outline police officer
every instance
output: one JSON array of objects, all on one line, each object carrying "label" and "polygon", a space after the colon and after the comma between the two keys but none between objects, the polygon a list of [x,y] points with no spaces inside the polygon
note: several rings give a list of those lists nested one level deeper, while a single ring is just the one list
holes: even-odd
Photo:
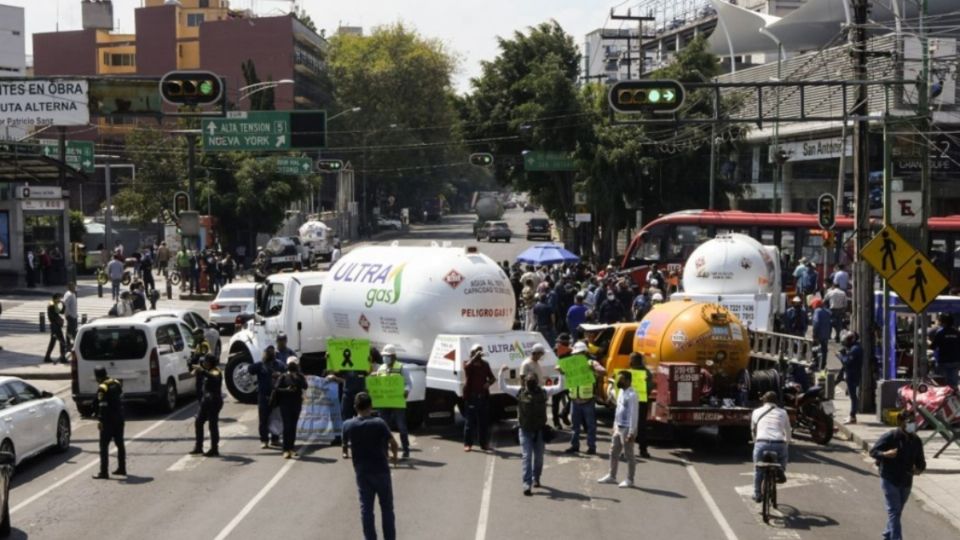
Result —
[{"label": "police officer", "polygon": [[[394,345],[386,344],[381,352],[384,362],[377,371],[376,376],[383,376],[397,374],[402,375],[404,382],[404,398],[407,398],[412,387],[412,379],[410,374],[402,363],[397,362],[397,357]],[[402,452],[402,459],[408,459],[410,451],[408,430],[406,419],[406,409],[380,409],[379,414],[389,424],[394,423],[400,433]]]},{"label": "police officer", "polygon": [[50,357],[56,343],[59,344],[59,363],[66,363],[65,350],[66,343],[63,331],[64,321],[63,314],[64,310],[60,293],[54,293],[50,302],[47,307],[47,317],[49,321],[50,329],[50,337],[44,361],[48,363],[53,361]]},{"label": "police officer", "polygon": [[[219,415],[223,406],[222,387],[223,379],[222,372],[217,368],[218,361],[217,357],[208,354],[203,357],[200,365],[193,370],[197,379],[198,395],[200,406],[195,421],[195,446],[190,455],[198,455],[202,454],[208,457],[218,457],[219,433]],[[211,446],[209,451],[203,454],[204,430],[204,423],[209,423]]]},{"label": "police officer", "polygon": [[124,417],[122,403],[122,386],[119,380],[108,377],[106,369],[99,365],[94,371],[95,377],[99,385],[95,403],[95,408],[98,420],[98,428],[100,432],[99,444],[100,456],[100,472],[93,479],[108,479],[108,450],[110,442],[113,441],[117,448],[118,468],[112,473],[115,475],[126,476],[126,460],[124,440]]},{"label": "police officer", "polygon": [[257,377],[258,395],[259,435],[264,450],[271,444],[279,446],[279,434],[271,434],[269,430],[270,418],[272,411],[270,404],[270,397],[274,387],[275,381],[280,375],[286,371],[286,364],[278,360],[275,346],[269,345],[264,352],[262,362],[250,364],[248,372]]}]

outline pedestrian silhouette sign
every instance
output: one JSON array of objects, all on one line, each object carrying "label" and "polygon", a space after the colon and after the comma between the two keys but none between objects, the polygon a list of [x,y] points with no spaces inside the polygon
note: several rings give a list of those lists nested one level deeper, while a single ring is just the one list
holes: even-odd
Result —
[{"label": "pedestrian silhouette sign", "polygon": [[888,284],[899,296],[903,302],[910,306],[914,312],[920,313],[949,285],[948,281],[926,256],[916,251],[909,261],[888,280]]},{"label": "pedestrian silhouette sign", "polygon": [[886,226],[860,250],[860,255],[865,260],[885,279],[889,281],[912,257],[917,250],[891,227]]}]

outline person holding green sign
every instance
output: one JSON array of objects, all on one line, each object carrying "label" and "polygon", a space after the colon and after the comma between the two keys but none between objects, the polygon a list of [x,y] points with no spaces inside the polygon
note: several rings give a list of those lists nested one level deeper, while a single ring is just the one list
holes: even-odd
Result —
[{"label": "person holding green sign", "polygon": [[572,403],[572,431],[569,448],[564,451],[569,454],[575,454],[579,452],[581,427],[585,424],[587,433],[587,455],[596,455],[596,422],[594,392],[596,377],[605,375],[606,369],[595,360],[587,356],[587,345],[579,340],[573,347],[571,356],[561,359],[561,372],[565,375]]},{"label": "person holding green sign", "polygon": [[[400,375],[404,382],[403,398],[406,399],[412,387],[412,379],[405,365],[397,362],[397,358],[395,346],[391,344],[386,344],[381,352],[384,362],[376,372],[376,376]],[[400,433],[402,452],[402,459],[409,459],[409,438],[406,417],[406,408],[392,408],[383,408],[379,410],[380,415],[388,424],[394,423]]]}]

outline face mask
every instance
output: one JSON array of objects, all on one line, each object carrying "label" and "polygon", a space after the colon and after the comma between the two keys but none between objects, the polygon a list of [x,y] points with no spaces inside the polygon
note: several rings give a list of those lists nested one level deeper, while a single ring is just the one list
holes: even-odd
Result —
[{"label": "face mask", "polygon": [[905,424],[905,430],[906,432],[911,434],[916,433],[917,429],[917,424],[913,422],[909,422]]}]

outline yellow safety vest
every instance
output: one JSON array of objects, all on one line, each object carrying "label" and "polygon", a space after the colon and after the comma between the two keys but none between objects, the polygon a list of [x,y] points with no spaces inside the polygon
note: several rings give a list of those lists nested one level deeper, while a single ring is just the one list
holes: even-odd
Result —
[{"label": "yellow safety vest", "polygon": [[[648,400],[648,389],[647,372],[644,370],[627,369],[631,374],[631,385],[637,394],[639,403],[646,403]],[[614,370],[614,381],[616,381],[617,375],[622,369]],[[620,389],[616,387],[616,395],[618,398]]]},{"label": "yellow safety vest", "polygon": [[594,384],[588,385],[579,386],[574,388],[570,390],[571,393],[570,398],[576,400],[585,400],[594,398],[594,393],[595,379]]}]

